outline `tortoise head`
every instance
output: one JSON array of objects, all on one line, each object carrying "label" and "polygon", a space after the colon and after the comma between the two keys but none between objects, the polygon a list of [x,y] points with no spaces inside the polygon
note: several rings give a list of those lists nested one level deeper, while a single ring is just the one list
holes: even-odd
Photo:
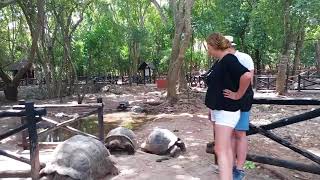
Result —
[{"label": "tortoise head", "polygon": [[178,141],[174,144],[176,145],[180,148],[182,152],[185,152],[186,151],[186,147],[183,141],[179,138],[178,137]]},{"label": "tortoise head", "polygon": [[110,151],[115,150],[119,148],[121,144],[120,140],[116,139],[113,139],[113,140],[106,144],[106,146]]}]

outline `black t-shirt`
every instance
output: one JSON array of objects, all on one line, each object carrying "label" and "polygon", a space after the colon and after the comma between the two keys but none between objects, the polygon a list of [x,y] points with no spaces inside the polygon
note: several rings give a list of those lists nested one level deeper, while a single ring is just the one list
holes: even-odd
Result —
[{"label": "black t-shirt", "polygon": [[238,90],[239,86],[240,78],[244,73],[249,72],[249,70],[243,66],[233,54],[227,54],[219,61],[214,64],[210,71],[207,75],[207,81],[208,89],[206,94],[205,103],[207,107],[214,110],[236,111],[240,110],[242,104],[240,100],[234,100],[224,97],[223,92],[224,89],[228,89],[234,92]]}]

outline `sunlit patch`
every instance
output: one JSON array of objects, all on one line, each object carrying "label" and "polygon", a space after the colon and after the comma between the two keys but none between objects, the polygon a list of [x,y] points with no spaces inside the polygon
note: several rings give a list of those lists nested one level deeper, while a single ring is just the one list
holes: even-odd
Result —
[{"label": "sunlit patch", "polygon": [[201,179],[197,177],[193,177],[188,175],[176,175],[176,179],[181,180],[199,180]]},{"label": "sunlit patch", "polygon": [[185,116],[192,117],[194,116],[188,113],[182,113],[177,116]]},{"label": "sunlit patch", "polygon": [[120,174],[123,175],[131,175],[136,173],[136,169],[131,168],[126,166],[122,167],[120,167]]},{"label": "sunlit patch", "polygon": [[188,157],[188,159],[193,160],[199,159],[199,156],[197,155],[192,155]]},{"label": "sunlit patch", "polygon": [[192,147],[195,146],[200,146],[200,144],[198,143],[192,143],[188,145]]},{"label": "sunlit patch", "polygon": [[320,157],[320,149],[312,148],[310,149],[308,149],[306,150]]},{"label": "sunlit patch", "polygon": [[180,169],[184,168],[179,165],[174,165],[170,167],[172,167],[172,168],[176,169]]},{"label": "sunlit patch", "polygon": [[169,114],[161,113],[163,114],[159,114],[155,116],[157,119],[160,118],[168,118],[183,117],[191,117],[189,118],[193,117],[193,115],[188,113],[174,114]]},{"label": "sunlit patch", "polygon": [[199,118],[203,118],[207,119],[208,117],[208,115],[204,115],[200,114],[196,116]]},{"label": "sunlit patch", "polygon": [[186,159],[186,157],[181,155],[177,158],[180,159]]}]

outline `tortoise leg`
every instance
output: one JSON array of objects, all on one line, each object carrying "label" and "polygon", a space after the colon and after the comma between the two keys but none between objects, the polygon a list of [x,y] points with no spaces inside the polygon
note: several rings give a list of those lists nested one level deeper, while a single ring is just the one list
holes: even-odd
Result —
[{"label": "tortoise leg", "polygon": [[127,151],[129,155],[133,155],[135,152],[135,150],[132,144],[128,142],[124,144],[125,150]]},{"label": "tortoise leg", "polygon": [[51,175],[45,175],[41,177],[40,180],[53,180],[53,176]]},{"label": "tortoise leg", "polygon": [[171,157],[176,157],[180,151],[179,152],[180,148],[179,150],[178,146],[174,145],[170,151],[169,153]]},{"label": "tortoise leg", "polygon": [[184,143],[185,142],[183,142],[179,139],[176,143],[176,145],[180,148],[182,152],[185,152],[186,151],[186,147]]},{"label": "tortoise leg", "polygon": [[61,175],[57,173],[54,173],[54,175],[52,179],[53,180],[75,180],[75,179],[70,177],[70,176]]},{"label": "tortoise leg", "polygon": [[114,165],[116,164],[112,159],[111,162],[112,164],[110,173],[115,176],[116,174],[117,176],[120,172],[116,166]]}]

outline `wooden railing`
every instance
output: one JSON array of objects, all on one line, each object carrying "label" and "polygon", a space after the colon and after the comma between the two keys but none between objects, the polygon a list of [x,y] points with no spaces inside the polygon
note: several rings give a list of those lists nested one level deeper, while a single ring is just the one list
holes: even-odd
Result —
[{"label": "wooden railing", "polygon": [[[104,134],[103,109],[104,106],[102,102],[102,98],[98,98],[97,103],[83,104],[51,104],[35,105],[32,103],[21,101],[20,100],[19,105],[12,106],[12,110],[4,111],[0,111],[0,117],[21,117],[21,126],[15,129],[0,135],[0,140],[7,138],[11,136],[28,128],[29,135],[27,138],[27,133],[22,132],[22,145],[24,149],[30,149],[31,161],[22,157],[17,156],[4,151],[0,150],[0,154],[26,163],[31,164],[31,176],[33,180],[39,179],[39,173],[40,167],[44,167],[46,164],[39,165],[39,148],[38,137],[43,136],[60,128],[66,130],[75,134],[79,134],[97,139],[104,142]],[[44,117],[49,109],[57,109],[57,108],[61,109],[68,108],[90,108],[95,110],[75,116],[72,118],[61,122],[48,118],[49,117]],[[84,118],[94,114],[97,114],[98,118],[99,138],[94,135],[83,132],[68,125],[80,121]],[[9,172],[0,172],[0,178],[17,177],[23,177],[25,178],[30,177],[30,173],[26,172],[16,171]],[[37,125],[41,121],[45,121],[52,126],[41,131],[37,130]]]},{"label": "wooden railing", "polygon": [[31,174],[28,175],[31,176],[33,180],[39,179],[39,173],[40,167],[39,156],[38,137],[37,135],[36,124],[41,121],[41,116],[47,115],[46,114],[46,110],[41,108],[35,108],[33,102],[26,102],[23,110],[14,110],[0,111],[0,118],[9,117],[25,117],[25,122],[18,127],[2,134],[0,134],[0,140],[7,138],[15,134],[24,130],[24,129],[28,129],[29,138],[30,144],[30,159],[23,158],[7,152],[0,150],[0,155],[6,156],[13,159],[26,163],[31,165]]},{"label": "wooden railing", "polygon": [[[320,117],[320,108],[312,110],[299,115],[281,119],[266,125],[258,126],[250,123],[250,130],[246,133],[249,135],[260,134],[276,142],[305,157],[314,163],[309,164],[301,163],[295,161],[291,161],[287,160],[253,154],[248,154],[247,160],[256,162],[264,164],[272,165],[286,168],[320,175],[320,157],[302,148],[297,146],[273,133],[271,130],[300,122],[301,122]],[[314,99],[255,99],[253,104],[257,104],[289,105],[320,105],[320,100]],[[214,153],[213,151],[214,143],[207,143],[207,153]]]},{"label": "wooden railing", "polygon": [[[285,85],[287,90],[296,90],[300,91],[307,90],[320,90],[320,76],[312,75],[299,75],[295,76],[291,76],[286,79],[286,83]],[[257,91],[262,90],[275,90],[276,88],[276,76],[272,75],[257,75],[255,76],[254,87],[255,87]]]},{"label": "wooden railing", "polygon": [[[313,76],[308,76],[298,75],[298,79],[297,82],[298,84],[297,89],[298,91],[307,90],[320,90],[320,76],[312,75]],[[314,86],[317,85],[318,87]]]},{"label": "wooden railing", "polygon": [[205,77],[202,75],[194,76],[188,75],[186,76],[187,82],[191,87],[198,87],[205,88],[206,86],[205,81]]}]

